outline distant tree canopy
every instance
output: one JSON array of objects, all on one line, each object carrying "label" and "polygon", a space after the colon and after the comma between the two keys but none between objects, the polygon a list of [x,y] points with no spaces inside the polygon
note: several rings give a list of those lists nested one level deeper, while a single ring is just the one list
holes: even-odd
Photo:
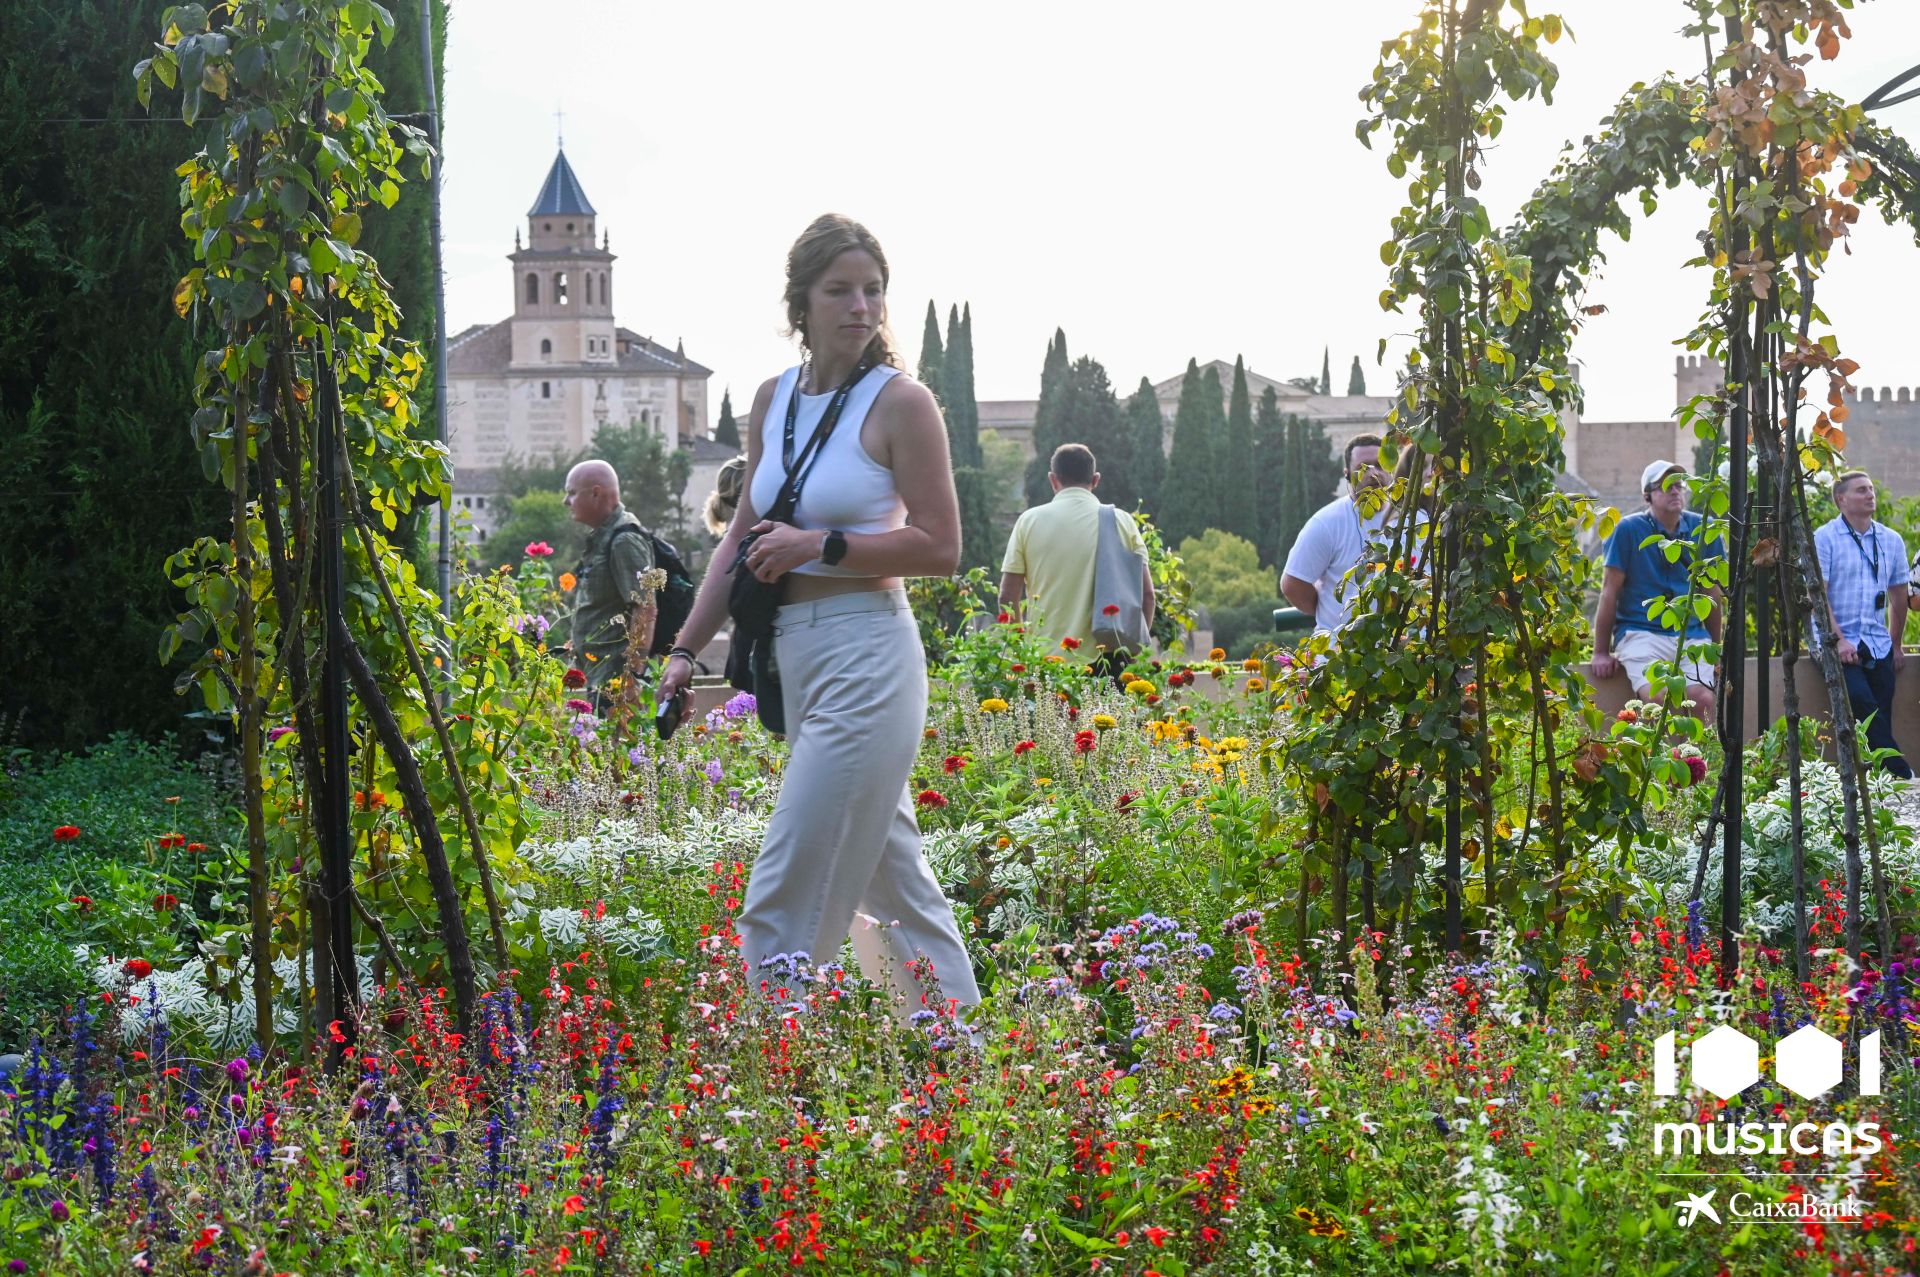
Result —
[{"label": "distant tree canopy", "polygon": [[[23,745],[74,749],[124,729],[149,736],[180,728],[193,705],[172,691],[176,673],[157,660],[161,632],[185,606],[161,568],[168,554],[229,520],[221,489],[208,481],[191,441],[191,380],[200,336],[170,306],[175,284],[194,264],[181,234],[178,165],[194,141],[177,117],[146,123],[129,72],[169,6],[161,0],[15,0],[0,6],[0,44],[20,52],[0,77],[0,440],[0,716]],[[431,331],[431,272],[425,267],[426,188],[407,183],[394,210],[368,209],[361,245],[374,249],[414,337]],[[370,59],[388,88],[389,110],[418,110],[418,7],[401,5],[392,49]]]},{"label": "distant tree canopy", "polygon": [[587,459],[607,460],[620,478],[622,503],[646,526],[672,538],[684,538],[686,515],[683,496],[691,471],[691,455],[682,449],[669,450],[653,427],[636,421],[622,425],[606,424],[598,428],[589,447],[575,454],[557,450],[540,458],[507,457],[498,469],[496,497],[507,508],[504,520],[483,545],[475,548],[479,559],[492,566],[518,562],[528,542],[545,541],[556,548],[555,561],[570,565],[584,540],[585,530],[573,522],[563,503],[565,477],[573,466]]}]

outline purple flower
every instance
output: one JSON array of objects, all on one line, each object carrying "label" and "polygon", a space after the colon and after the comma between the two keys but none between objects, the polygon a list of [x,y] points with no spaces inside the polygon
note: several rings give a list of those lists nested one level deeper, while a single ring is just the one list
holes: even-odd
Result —
[{"label": "purple flower", "polygon": [[16,1258],[8,1262],[7,1268],[9,1273],[18,1274],[22,1274],[26,1272],[28,1267],[27,1262],[23,1259]]},{"label": "purple flower", "polygon": [[237,1093],[229,1095],[228,1099],[230,1108],[236,1111],[244,1110],[245,1104],[245,1098],[241,1095]]},{"label": "purple flower", "polygon": [[269,730],[267,738],[269,743],[275,743],[286,736],[294,733],[295,729],[291,726],[282,724]]},{"label": "purple flower", "polygon": [[250,1127],[242,1126],[237,1128],[235,1135],[236,1140],[241,1147],[248,1147],[252,1141],[253,1133]]},{"label": "purple flower", "polygon": [[705,766],[705,773],[711,784],[717,787],[723,778],[724,774],[724,768],[718,759],[708,760]]},{"label": "purple flower", "polygon": [[743,718],[756,712],[757,704],[754,696],[747,692],[740,692],[726,702],[723,708],[727,718],[732,719]]},{"label": "purple flower", "polygon": [[250,1074],[250,1066],[246,1058],[235,1058],[226,1065],[226,1072],[231,1081],[237,1084],[245,1081]]},{"label": "purple flower", "polygon": [[71,1212],[64,1200],[55,1198],[49,1207],[49,1216],[55,1223],[63,1223],[69,1220]]}]

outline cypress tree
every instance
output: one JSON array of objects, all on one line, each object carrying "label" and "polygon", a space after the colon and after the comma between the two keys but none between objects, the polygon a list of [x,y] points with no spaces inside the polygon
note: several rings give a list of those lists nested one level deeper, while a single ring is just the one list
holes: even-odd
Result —
[{"label": "cypress tree", "polygon": [[1330,348],[1323,346],[1323,366],[1320,381],[1319,393],[1323,395],[1330,395],[1331,391],[1330,366]]},{"label": "cypress tree", "polygon": [[730,390],[724,390],[720,415],[713,434],[714,441],[735,448],[741,447],[741,439],[736,421],[731,407]]},{"label": "cypress tree", "polygon": [[944,408],[946,400],[943,384],[944,352],[934,300],[929,299],[917,372],[918,378],[934,395]]},{"label": "cypress tree", "polygon": [[1101,499],[1130,510],[1136,500],[1127,465],[1132,442],[1105,367],[1092,357],[1082,356],[1069,369],[1059,401],[1060,442],[1085,444],[1094,454],[1101,478],[1099,492]]},{"label": "cypress tree", "polygon": [[1256,499],[1256,473],[1253,463],[1253,415],[1243,356],[1237,356],[1229,406],[1226,414],[1222,439],[1219,494],[1220,526],[1233,534],[1258,544],[1258,523]]},{"label": "cypress tree", "polygon": [[1352,396],[1363,396],[1367,393],[1363,371],[1360,359],[1357,355],[1353,357],[1350,369],[1347,395]]},{"label": "cypress tree", "polygon": [[955,468],[979,468],[984,462],[978,436],[978,410],[974,386],[970,306],[963,312],[957,307],[950,311],[946,348],[942,373],[942,401],[948,426],[950,450]]},{"label": "cypress tree", "polygon": [[1043,504],[1051,499],[1051,488],[1047,480],[1052,451],[1066,439],[1061,434],[1057,422],[1059,403],[1070,368],[1064,331],[1057,328],[1054,338],[1050,341],[1041,377],[1041,385],[1033,431],[1034,457],[1029,461],[1026,479],[1026,501],[1029,506]]},{"label": "cypress tree", "polygon": [[1219,381],[1210,368],[1203,373],[1194,358],[1189,360],[1175,414],[1172,443],[1157,519],[1167,543],[1176,545],[1190,536],[1198,536],[1213,524],[1218,488],[1213,405],[1220,400]]},{"label": "cypress tree", "polygon": [[1253,425],[1253,471],[1256,477],[1255,502],[1257,535],[1251,538],[1259,550],[1262,564],[1275,566],[1281,550],[1280,537],[1291,510],[1292,481],[1287,454],[1287,420],[1279,410],[1277,392],[1270,384],[1260,398]]},{"label": "cypress tree", "polygon": [[1128,473],[1129,484],[1138,503],[1153,518],[1158,519],[1166,468],[1164,421],[1158,399],[1149,380],[1143,376],[1137,389],[1127,402],[1126,412],[1131,438]]}]

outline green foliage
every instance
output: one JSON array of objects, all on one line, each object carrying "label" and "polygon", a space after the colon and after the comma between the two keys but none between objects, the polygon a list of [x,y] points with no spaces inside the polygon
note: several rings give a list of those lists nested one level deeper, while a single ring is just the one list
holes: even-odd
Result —
[{"label": "green foliage", "polygon": [[944,410],[943,385],[944,348],[935,302],[929,298],[920,352],[917,375],[920,382],[928,388],[942,404]]},{"label": "green foliage", "polygon": [[978,468],[982,461],[979,439],[978,410],[974,382],[974,360],[970,305],[950,308],[947,342],[940,369],[941,402],[946,416],[950,450],[955,468]]},{"label": "green foliage", "polygon": [[1212,623],[1215,644],[1236,657],[1247,655],[1250,645],[1272,634],[1272,610],[1281,604],[1275,569],[1261,564],[1258,550],[1251,541],[1219,529],[1209,529],[1200,536],[1181,542],[1179,554],[1191,583],[1193,602],[1206,608]]},{"label": "green foliage", "polygon": [[1168,537],[1179,542],[1219,523],[1218,509],[1221,439],[1225,426],[1219,384],[1210,367],[1203,375],[1195,359],[1190,358],[1176,410],[1166,477],[1162,487],[1159,517]]},{"label": "green foliage", "polygon": [[123,68],[127,50],[144,46],[166,5],[85,0],[23,0],[0,7],[0,42],[16,55],[0,71],[0,439],[0,709],[30,745],[74,749],[123,729],[150,736],[182,728],[182,706],[153,651],[176,599],[157,567],[170,550],[222,520],[222,497],[204,486],[191,439],[166,425],[191,414],[194,343],[167,300],[192,258],[177,234],[179,125],[87,121],[139,119],[133,84]]},{"label": "green foliage", "polygon": [[1318,393],[1324,396],[1331,395],[1330,347],[1323,347],[1323,363],[1318,386]]},{"label": "green foliage", "polygon": [[571,518],[560,492],[547,488],[537,488],[515,497],[503,498],[507,506],[506,516],[484,544],[476,547],[486,565],[496,567],[522,563],[527,545],[544,542],[552,547],[554,561],[570,566],[579,560],[587,534],[585,529]]},{"label": "green foliage", "polygon": [[[80,755],[44,755],[22,760],[0,805],[0,839],[11,851],[0,863],[0,916],[14,921],[0,932],[0,1054],[23,1048],[31,1031],[52,1031],[74,1001],[91,993],[90,981],[77,963],[73,946],[82,943],[121,957],[140,956],[159,963],[171,957],[181,938],[169,933],[152,944],[139,941],[159,926],[149,901],[163,891],[191,897],[180,885],[194,876],[183,850],[158,849],[159,836],[176,831],[225,855],[237,832],[212,756],[190,764],[173,748],[118,735]],[[80,835],[71,842],[55,840],[52,831],[61,826],[77,827]]]},{"label": "green foliage", "polygon": [[1064,330],[1057,329],[1049,344],[1041,375],[1040,389],[1033,432],[1034,454],[1027,463],[1025,493],[1027,506],[1043,504],[1052,497],[1048,479],[1051,454],[1060,444],[1071,441],[1062,433],[1063,427],[1059,419],[1070,366]]},{"label": "green foliage", "polygon": [[713,434],[714,441],[737,449],[743,448],[742,441],[737,423],[731,406],[730,391],[723,391],[723,398],[718,419]]},{"label": "green foliage", "polygon": [[1347,392],[1348,396],[1363,396],[1367,393],[1364,374],[1359,356],[1355,355],[1351,363]]},{"label": "green foliage", "polygon": [[1143,376],[1139,386],[1126,402],[1126,420],[1132,444],[1128,451],[1130,484],[1140,508],[1158,514],[1166,472],[1165,423],[1157,397],[1149,380]]},{"label": "green foliage", "polygon": [[1243,358],[1237,358],[1222,444],[1218,494],[1220,527],[1253,541],[1259,537],[1258,498],[1259,473],[1254,462],[1254,419]]}]

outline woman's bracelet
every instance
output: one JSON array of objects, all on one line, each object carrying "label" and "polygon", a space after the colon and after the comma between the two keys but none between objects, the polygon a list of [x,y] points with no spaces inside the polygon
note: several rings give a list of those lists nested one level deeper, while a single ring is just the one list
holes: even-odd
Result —
[{"label": "woman's bracelet", "polygon": [[687,648],[680,646],[673,646],[669,651],[667,655],[668,662],[675,657],[684,657],[692,665],[697,665],[696,654]]}]

